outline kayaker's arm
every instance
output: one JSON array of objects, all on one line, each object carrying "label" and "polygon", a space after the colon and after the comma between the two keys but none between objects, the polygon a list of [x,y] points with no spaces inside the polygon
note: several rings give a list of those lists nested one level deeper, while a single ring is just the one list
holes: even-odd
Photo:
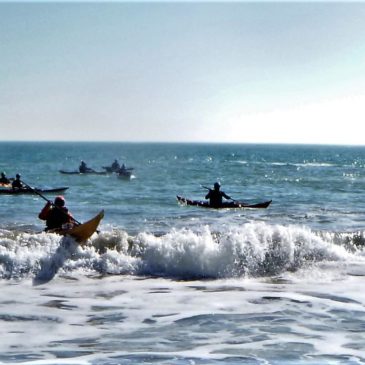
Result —
[{"label": "kayaker's arm", "polygon": [[210,196],[212,189],[209,188],[209,187],[202,185],[201,186],[201,187],[208,190],[208,192],[205,197],[205,199],[209,199],[210,197]]},{"label": "kayaker's arm", "polygon": [[[54,206],[53,202],[52,202],[49,200],[37,190],[33,188],[29,185],[27,184],[23,181],[21,181],[23,185],[35,192],[38,195],[47,202],[45,206],[42,210],[39,215],[39,218],[43,220],[45,220],[48,218],[41,218],[40,215],[44,216],[42,213],[44,209],[46,215],[51,208],[51,206]],[[72,216],[70,213],[64,213],[67,214],[74,223],[78,225],[81,225],[81,223],[74,218]],[[56,205],[55,208],[58,208]]]},{"label": "kayaker's arm", "polygon": [[47,220],[48,214],[52,206],[52,202],[51,201],[47,201],[46,205],[45,205],[41,211],[38,216],[39,218],[39,219],[43,220]]},{"label": "kayaker's arm", "polygon": [[210,189],[208,190],[210,191],[206,194],[205,199],[209,199],[211,196],[212,190]]}]

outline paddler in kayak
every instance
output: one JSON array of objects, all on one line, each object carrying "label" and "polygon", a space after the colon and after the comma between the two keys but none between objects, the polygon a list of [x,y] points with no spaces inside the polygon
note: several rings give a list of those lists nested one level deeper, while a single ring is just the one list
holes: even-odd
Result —
[{"label": "paddler in kayak", "polygon": [[20,174],[16,174],[16,178],[12,183],[12,188],[13,190],[17,189],[21,189],[25,187],[24,186],[21,180],[20,181],[21,176]]},{"label": "paddler in kayak", "polygon": [[115,159],[111,166],[111,170],[114,172],[116,172],[120,169],[120,165],[118,161],[116,160],[118,159]]},{"label": "paddler in kayak", "polygon": [[92,170],[94,169],[88,167],[86,163],[83,161],[82,160],[79,167],[79,171],[80,173],[95,172],[95,170]]},{"label": "paddler in kayak", "polygon": [[67,225],[72,225],[75,221],[74,219],[65,206],[65,200],[63,196],[57,196],[54,201],[54,203],[48,201],[41,211],[38,216],[42,220],[46,220],[46,226],[45,231],[61,229],[65,229]]},{"label": "paddler in kayak", "polygon": [[209,189],[208,193],[205,197],[205,199],[209,199],[209,203],[211,207],[218,208],[222,206],[223,201],[223,197],[229,200],[233,199],[222,191],[220,191],[220,186],[221,186],[219,182],[214,183],[214,189]]},{"label": "paddler in kayak", "polygon": [[0,183],[0,184],[4,184],[5,185],[10,183],[10,181],[6,176],[5,172],[1,172]]}]

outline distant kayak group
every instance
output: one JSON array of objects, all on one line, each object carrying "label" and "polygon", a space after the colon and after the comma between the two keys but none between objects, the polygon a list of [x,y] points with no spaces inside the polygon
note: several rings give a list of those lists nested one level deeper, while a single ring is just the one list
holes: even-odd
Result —
[{"label": "distant kayak group", "polygon": [[[16,174],[16,178],[8,178],[3,170],[0,177],[0,195],[6,195],[4,194],[13,195],[24,194],[49,193],[55,193],[62,192],[68,189],[68,187],[47,188],[31,187],[23,182],[20,174]],[[120,165],[116,159],[110,166],[103,166],[104,171],[97,171],[87,166],[87,164],[82,160],[79,167],[77,171],[71,171],[59,170],[60,173],[65,174],[77,175],[84,174],[104,175],[112,173],[116,173],[119,178],[130,179],[132,175],[133,168],[127,168],[124,164]]]},{"label": "distant kayak group", "polygon": [[84,174],[105,175],[111,173],[116,173],[119,178],[131,178],[133,168],[126,168],[125,164],[120,165],[118,161],[114,159],[114,162],[110,165],[112,166],[105,166],[101,167],[106,171],[97,171],[92,168],[88,167],[85,161],[81,161],[80,165],[78,169],[79,170],[71,171],[59,170],[60,173],[65,174],[75,175],[78,174]]}]

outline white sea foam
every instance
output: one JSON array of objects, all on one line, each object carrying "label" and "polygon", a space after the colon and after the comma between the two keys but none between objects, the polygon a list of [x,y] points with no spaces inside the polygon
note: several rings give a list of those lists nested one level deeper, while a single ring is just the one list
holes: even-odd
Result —
[{"label": "white sea foam", "polygon": [[[305,227],[274,225],[252,222],[239,226],[228,226],[216,233],[207,225],[195,230],[187,229],[172,229],[169,233],[158,236],[143,232],[132,237],[122,230],[109,230],[94,237],[89,246],[79,247],[72,239],[46,234],[17,234],[7,231],[1,231],[0,266],[4,277],[15,280],[1,280],[0,320],[7,326],[1,326],[0,361],[7,363],[10,357],[23,364],[58,364],[60,358],[72,358],[72,364],[157,363],[175,365],[192,363],[247,364],[275,363],[286,364],[344,364],[350,357],[354,363],[363,361],[363,327],[365,320],[363,282],[365,257],[361,249],[349,249],[348,242],[352,235],[316,233]],[[12,263],[4,266],[6,260]]]},{"label": "white sea foam", "polygon": [[76,246],[72,239],[48,234],[14,234],[2,230],[0,241],[0,275],[4,278],[21,278],[38,273],[39,278],[57,273],[59,269],[68,272],[83,270],[100,273],[149,275],[187,279],[273,276],[288,272],[294,272],[320,262],[350,262],[364,260],[363,250],[351,244],[355,239],[349,233],[341,237],[337,234],[316,233],[305,227],[294,226],[271,225],[261,222],[253,222],[238,226],[227,226],[217,232],[207,225],[194,230],[188,229],[172,229],[169,233],[158,236],[150,233],[141,232],[135,236],[129,236],[125,231],[115,230],[102,233],[85,247]]},{"label": "white sea foam", "polygon": [[44,286],[32,288],[27,281],[1,287],[4,298],[18,298],[15,307],[0,301],[2,319],[6,318],[7,326],[1,326],[0,354],[11,356],[19,363],[36,364],[55,364],[61,358],[71,357],[74,364],[109,364],[122,363],[137,364],[154,362],[165,364],[215,363],[224,364],[246,363],[251,364],[344,364],[361,363],[364,359],[363,348],[365,344],[362,329],[365,318],[364,306],[365,302],[361,278],[347,278],[343,281],[322,282],[276,282],[271,280],[242,278],[204,281],[178,281],[160,278],[145,278],[141,280],[134,276],[87,277],[81,273],[74,273],[73,278],[60,276]]}]

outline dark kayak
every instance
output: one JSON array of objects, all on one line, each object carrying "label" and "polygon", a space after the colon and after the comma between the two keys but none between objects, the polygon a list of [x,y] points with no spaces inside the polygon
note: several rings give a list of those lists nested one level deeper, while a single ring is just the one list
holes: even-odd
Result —
[{"label": "dark kayak", "polygon": [[76,171],[71,171],[59,170],[59,172],[63,174],[78,175],[105,175],[108,173],[104,171],[89,171],[81,173],[82,172]]},{"label": "dark kayak", "polygon": [[135,168],[114,168],[110,166],[103,166],[101,167],[107,171],[105,172],[111,173],[116,172],[114,173],[119,173],[123,171],[131,171]]},{"label": "dark kayak", "polygon": [[102,166],[102,168],[106,170],[106,172],[110,173],[117,172],[119,172],[117,171],[121,168],[114,168],[110,166]]},{"label": "dark kayak", "polygon": [[47,193],[60,193],[65,191],[69,188],[67,187],[58,187],[60,188],[55,188],[47,189],[39,188],[29,189],[31,188],[12,189],[6,188],[8,189],[0,189],[0,194],[9,194],[13,195],[22,194],[28,194]]},{"label": "dark kayak", "polygon": [[184,198],[180,196],[177,196],[178,201],[181,203],[188,205],[197,206],[216,209],[217,208],[266,208],[271,204],[272,200],[255,204],[250,204],[243,202],[237,201],[223,202],[221,206],[219,207],[211,207],[208,201],[204,201],[192,200]]},{"label": "dark kayak", "polygon": [[130,179],[132,175],[133,174],[129,171],[120,171],[117,175],[118,178],[121,179]]}]

